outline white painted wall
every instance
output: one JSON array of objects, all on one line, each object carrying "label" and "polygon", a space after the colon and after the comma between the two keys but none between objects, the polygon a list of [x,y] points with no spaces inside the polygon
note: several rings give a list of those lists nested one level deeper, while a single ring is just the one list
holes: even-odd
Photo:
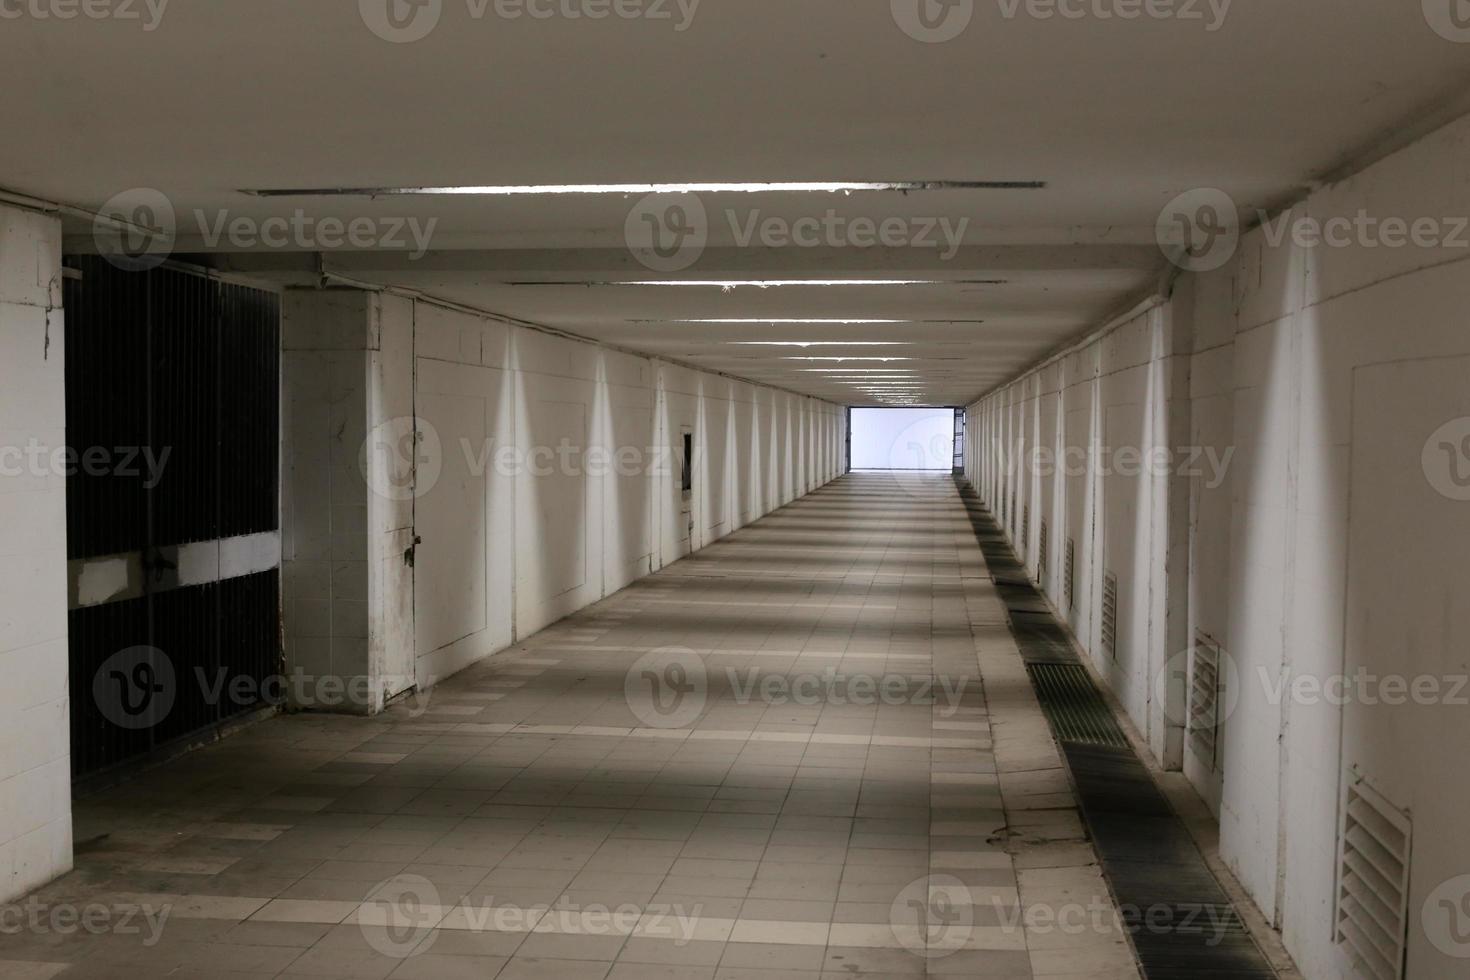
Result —
[{"label": "white painted wall", "polygon": [[0,901],[12,900],[70,869],[71,855],[66,527],[64,473],[33,465],[22,455],[32,447],[49,452],[65,445],[64,330],[61,309],[60,223],[53,218],[0,205],[0,423],[0,451],[6,453],[0,473],[0,674],[6,679],[0,690]]},{"label": "white painted wall", "polygon": [[[1032,562],[1009,502],[1013,487],[1051,525],[1058,557],[1043,586],[1164,764],[1185,772],[1219,815],[1223,858],[1284,938],[1308,980],[1358,976],[1333,934],[1340,801],[1349,769],[1412,816],[1414,830],[1406,976],[1418,980],[1464,977],[1468,964],[1445,938],[1470,933],[1470,908],[1440,905],[1436,887],[1470,871],[1470,841],[1463,833],[1470,797],[1464,749],[1470,742],[1470,708],[1461,703],[1387,705],[1275,694],[1280,679],[1321,683],[1356,672],[1439,679],[1444,694],[1469,673],[1470,503],[1453,483],[1470,477],[1470,421],[1443,452],[1434,440],[1440,427],[1470,417],[1470,247],[1302,246],[1257,230],[1247,235],[1233,261],[1218,272],[1185,276],[1169,302],[1135,316],[971,406],[970,476]],[[1449,218],[1470,214],[1470,120],[1462,120],[1299,204],[1292,217]],[[1235,705],[1224,725],[1221,761],[1213,772],[1180,743],[1178,698],[1156,681],[1198,630],[1221,642],[1234,669]],[[1165,471],[1121,474],[1111,453],[1050,488],[1018,460],[1031,439],[1033,413],[1061,419],[1060,445],[1174,449]],[[1104,569],[1120,576],[1120,644],[1116,662],[1099,651],[1098,608]],[[1060,578],[1066,536],[1077,541],[1077,605],[1067,609]]]},{"label": "white painted wall", "polygon": [[[330,509],[314,498],[287,507],[287,662],[312,671],[324,642],[292,627],[304,618],[328,633],[329,649],[342,646],[376,678],[400,662],[422,689],[706,545],[840,475],[843,411],[835,405],[507,323],[492,317],[389,294],[311,291],[287,293],[287,403],[326,407],[287,411],[288,429],[302,424],[313,434],[310,452],[288,452],[288,481],[319,498],[323,491],[313,475],[324,457],[347,483]],[[368,568],[366,608],[332,594],[329,607],[344,605],[353,635],[338,639],[339,622],[319,608],[334,568]],[[681,484],[682,434],[694,435],[693,490],[686,497]],[[331,346],[350,346],[346,381],[325,386],[344,354]],[[373,444],[371,481],[358,469],[363,441]],[[352,328],[335,328],[324,340],[322,326],[339,320],[346,302]],[[348,534],[322,533],[321,521],[340,519]],[[312,322],[304,347],[293,318]],[[313,542],[326,542],[326,554],[302,551]],[[402,555],[417,536],[412,568]],[[291,615],[300,605],[316,619]]]}]

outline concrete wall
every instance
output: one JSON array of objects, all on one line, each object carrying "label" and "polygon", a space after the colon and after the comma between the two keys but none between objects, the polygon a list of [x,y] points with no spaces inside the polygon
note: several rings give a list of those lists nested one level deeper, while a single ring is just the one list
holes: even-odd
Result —
[{"label": "concrete wall", "polygon": [[64,331],[61,309],[60,224],[51,217],[0,206],[0,414],[0,658],[0,790],[0,902],[23,894],[71,868],[70,757],[65,480],[63,469],[50,465],[52,451],[65,446]]},{"label": "concrete wall", "polygon": [[411,582],[403,572],[402,552],[412,540],[411,472],[396,453],[365,453],[369,435],[387,420],[412,414],[411,331],[383,329],[395,317],[411,323],[411,303],[358,290],[287,292],[282,309],[283,383],[283,560],[284,630],[291,668],[310,678],[339,678],[342,693],[318,691],[316,684],[292,685],[293,693],[311,708],[333,696],[342,702],[333,706],[368,714],[380,709],[385,699],[413,685],[412,659],[391,657],[410,641],[403,624],[410,623]]},{"label": "concrete wall", "polygon": [[[1220,817],[1221,853],[1311,979],[1358,976],[1333,932],[1341,811],[1344,788],[1361,780],[1412,820],[1407,976],[1419,980],[1464,977],[1470,924],[1470,878],[1470,843],[1461,832],[1470,798],[1463,748],[1470,744],[1470,653],[1462,640],[1470,629],[1470,369],[1470,238],[1463,226],[1470,209],[1470,121],[1463,120],[1298,204],[1286,221],[1310,234],[1300,239],[1276,226],[1250,231],[1224,269],[1183,278],[1169,301],[1141,312],[971,406],[970,474],[1035,569],[1039,521],[1047,520],[1052,541],[1043,586],[1164,765],[1183,770]],[[1212,767],[1182,742],[1181,656],[1198,633],[1222,645],[1228,670],[1220,757]],[[1378,231],[1314,243],[1313,223],[1360,216],[1435,222],[1442,237],[1394,245]],[[1073,475],[1051,478],[1024,458],[1034,444],[1105,448]],[[1106,571],[1119,576],[1119,640],[1116,658],[1099,646],[1101,579]],[[1066,538],[1077,547],[1076,604],[1067,606],[1060,579]],[[1032,502],[1032,538],[1020,537],[1025,502]]]},{"label": "concrete wall", "polygon": [[[837,406],[457,310],[388,294],[330,290],[289,292],[285,304],[287,435],[286,593],[288,666],[345,677],[363,670],[373,693],[363,710],[374,711],[407,680],[423,689],[816,488],[840,474],[843,414]],[[686,430],[693,438],[692,492],[682,491],[682,446]]]}]

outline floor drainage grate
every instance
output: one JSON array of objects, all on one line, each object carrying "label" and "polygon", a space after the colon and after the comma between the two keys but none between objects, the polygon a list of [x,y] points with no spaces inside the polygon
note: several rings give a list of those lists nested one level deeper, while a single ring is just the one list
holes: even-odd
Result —
[{"label": "floor drainage grate", "polygon": [[1101,699],[1085,668],[1079,664],[1049,663],[1029,663],[1027,669],[1043,709],[1059,741],[1088,743],[1127,748],[1128,742],[1106,703]]},{"label": "floor drainage grate", "polygon": [[1083,815],[1146,980],[1276,980],[1276,976],[1183,825],[1131,747],[1061,627],[1045,608],[1043,597],[1031,585],[993,519],[968,484],[955,481],[1009,617],[1035,690],[1060,744],[1077,791]]}]

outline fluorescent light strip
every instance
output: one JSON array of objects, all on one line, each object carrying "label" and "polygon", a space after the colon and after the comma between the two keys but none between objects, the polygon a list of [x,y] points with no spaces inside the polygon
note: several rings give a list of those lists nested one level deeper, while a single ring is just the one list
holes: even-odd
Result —
[{"label": "fluorescent light strip", "polygon": [[[746,286],[761,288],[769,288],[793,286],[830,287],[843,286],[903,286],[952,284],[953,280],[883,279],[851,279],[839,280],[817,279],[790,279],[786,280],[645,280],[612,282],[605,285],[668,287],[715,287],[728,289]],[[735,322],[776,323],[784,322],[777,320],[734,321]],[[842,322],[851,323],[863,321],[804,321],[809,322]],[[605,283],[593,283],[600,286]]]},{"label": "fluorescent light strip", "polygon": [[636,324],[686,323],[699,324],[744,325],[891,325],[896,324],[971,325],[982,324],[983,320],[933,320],[877,319],[813,318],[692,318],[688,319],[653,320],[649,319],[627,321]]},{"label": "fluorescent light strip", "polygon": [[826,181],[645,183],[486,185],[247,189],[242,192],[261,197],[304,197],[477,196],[546,196],[711,193],[804,193],[907,192],[945,190],[1037,190],[1046,188],[1046,181],[1012,180],[924,181]]},{"label": "fluorescent light strip", "polygon": [[765,346],[806,348],[815,347],[865,347],[888,346],[909,346],[912,342],[874,341],[730,341],[726,345],[749,346]]},{"label": "fluorescent light strip", "polygon": [[715,319],[682,319],[666,321],[633,321],[643,323],[664,322],[735,325],[755,325],[759,324],[782,325],[847,325],[892,324],[908,323],[913,321],[894,319],[846,319],[824,318],[717,318]]},{"label": "fluorescent light strip", "polygon": [[838,362],[883,362],[908,361],[914,358],[904,357],[858,356],[851,357],[837,356],[808,356],[788,356],[781,358],[782,360],[803,361]]}]

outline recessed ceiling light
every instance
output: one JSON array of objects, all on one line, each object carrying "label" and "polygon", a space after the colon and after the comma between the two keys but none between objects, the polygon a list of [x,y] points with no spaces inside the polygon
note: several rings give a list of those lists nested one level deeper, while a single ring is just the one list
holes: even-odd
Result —
[{"label": "recessed ceiling light", "polygon": [[864,347],[887,346],[909,346],[911,342],[881,341],[728,341],[726,345],[753,346],[766,346],[807,348],[814,347]]},{"label": "recessed ceiling light", "polygon": [[535,196],[707,193],[762,193],[785,192],[810,193],[895,192],[903,193],[940,190],[1035,190],[1045,188],[1047,182],[1032,180],[968,180],[964,181],[835,181],[639,183],[538,184],[510,185],[473,185],[247,189],[242,192],[260,197],[315,196],[389,197],[394,196]]},{"label": "recessed ceiling light", "polygon": [[802,361],[837,362],[881,362],[908,361],[914,359],[906,357],[857,356],[853,357],[835,356],[820,356],[807,355],[803,356],[788,356],[781,358],[783,360]]}]

